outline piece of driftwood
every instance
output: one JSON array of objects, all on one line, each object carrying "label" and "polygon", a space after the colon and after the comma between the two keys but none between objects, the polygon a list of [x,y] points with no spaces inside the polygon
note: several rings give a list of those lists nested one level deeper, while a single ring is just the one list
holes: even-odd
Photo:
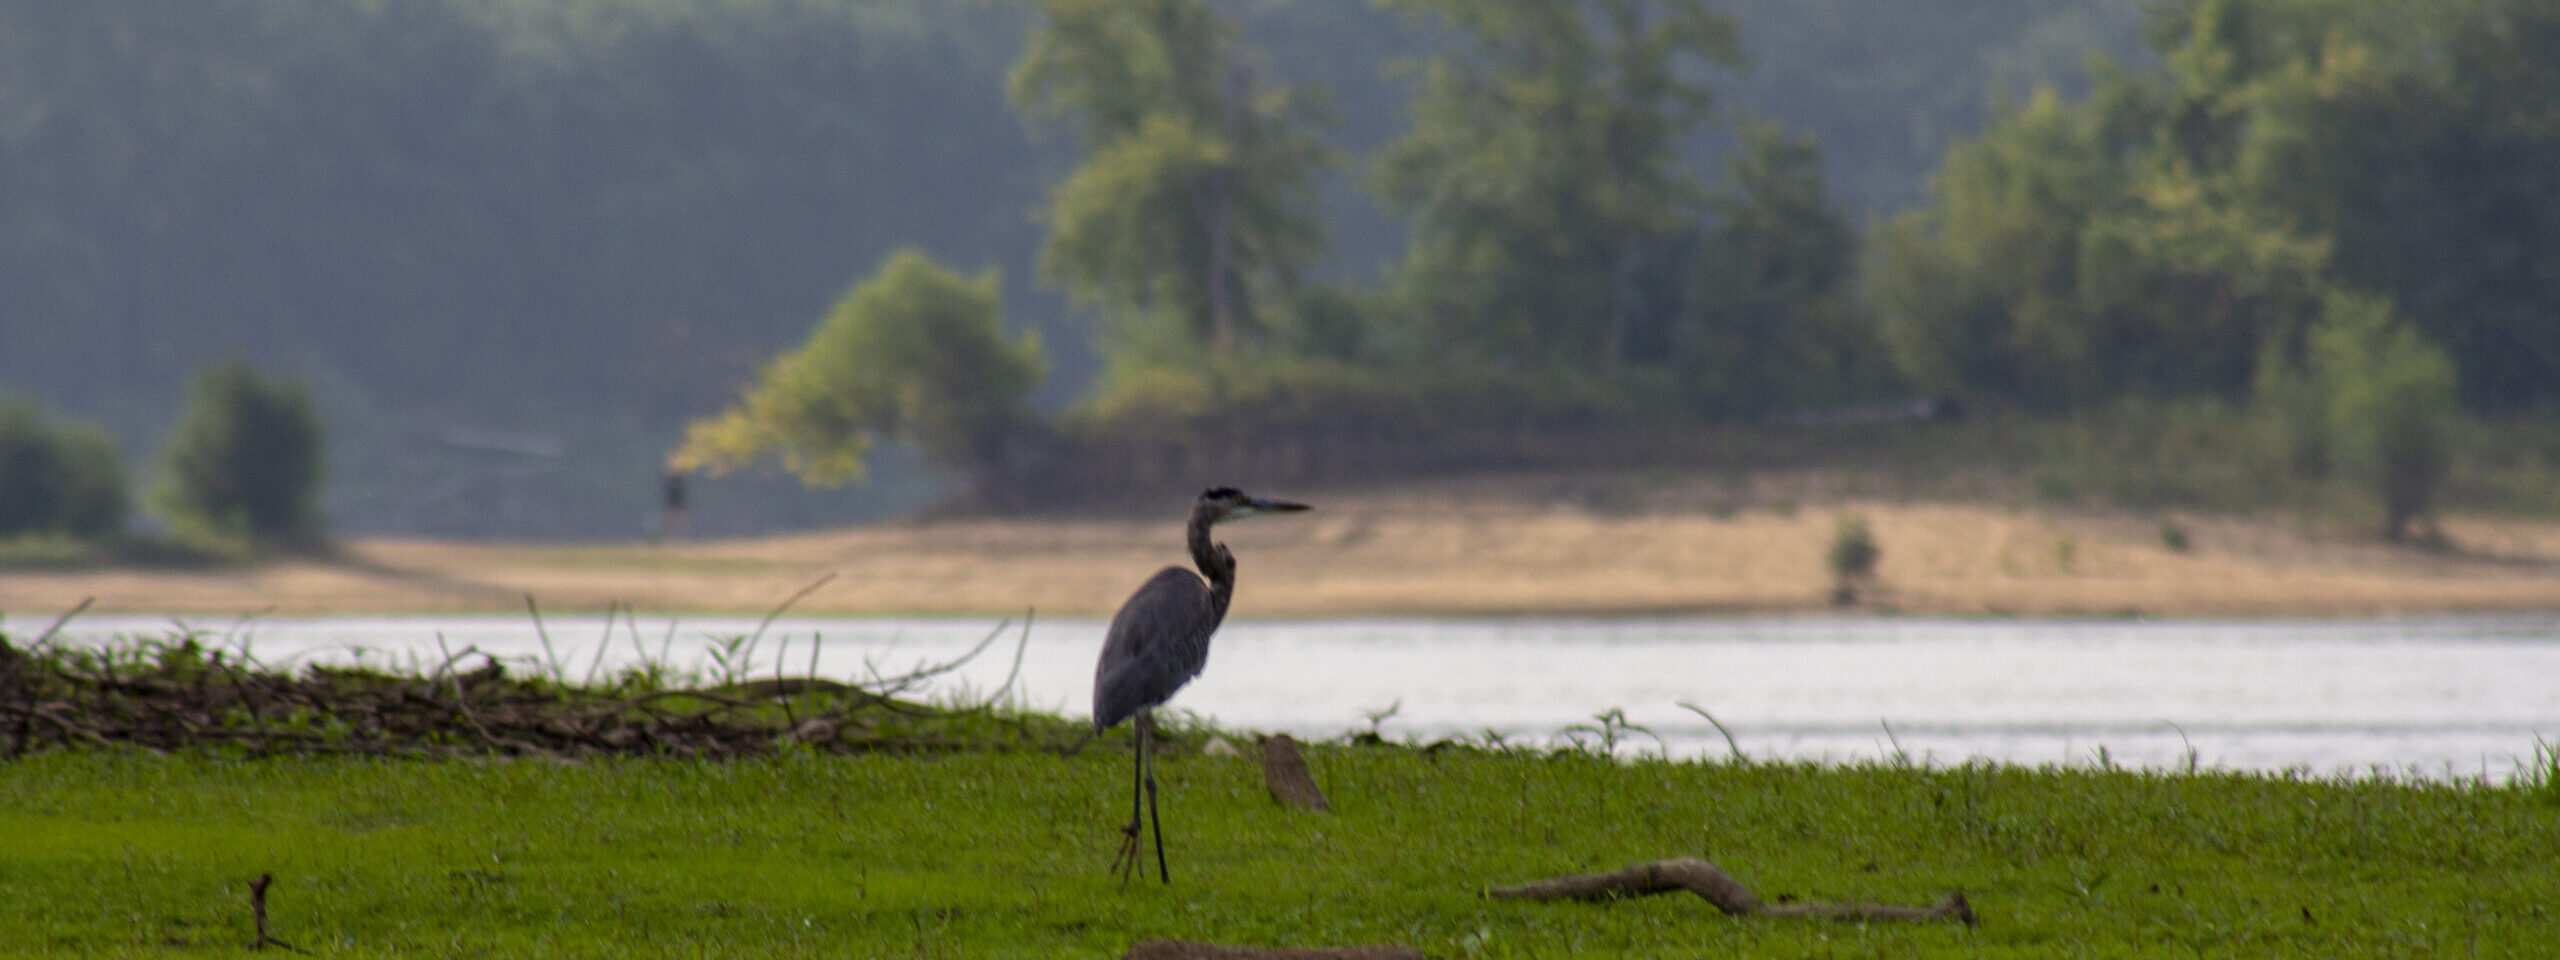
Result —
[{"label": "piece of driftwood", "polygon": [[1124,960],[1424,960],[1426,955],[1414,948],[1398,945],[1368,945],[1333,947],[1294,947],[1272,948],[1214,944],[1172,940],[1149,940],[1133,945],[1124,956]]},{"label": "piece of driftwood", "polygon": [[1564,899],[1596,901],[1685,890],[1699,895],[1727,915],[1797,916],[1852,920],[1959,921],[1969,925],[1979,922],[1960,890],[1932,906],[1916,907],[1864,902],[1824,902],[1764,903],[1747,887],[1708,861],[1692,858],[1676,858],[1635,865],[1612,872],[1561,877],[1487,890],[1485,895],[1496,898],[1548,900]]},{"label": "piece of driftwood", "polygon": [[1283,804],[1320,812],[1330,812],[1329,801],[1315,782],[1294,740],[1285,733],[1262,737],[1262,764],[1267,787],[1274,800]]}]

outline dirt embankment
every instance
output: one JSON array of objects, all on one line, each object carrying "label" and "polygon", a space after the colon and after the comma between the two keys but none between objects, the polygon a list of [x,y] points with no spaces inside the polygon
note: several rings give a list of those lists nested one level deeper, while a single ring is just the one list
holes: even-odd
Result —
[{"label": "dirt embankment", "polygon": [[[2116,513],[1830,495],[1812,487],[1740,497],[1702,480],[1515,477],[1369,490],[1267,490],[1317,503],[1317,512],[1220,529],[1241,562],[1237,616],[1793,611],[1824,609],[1831,586],[1824,560],[1839,514],[1864,515],[1883,554],[1868,608],[1939,614],[2363,615],[2469,611],[2560,610],[2560,521],[2454,517],[2444,523],[2451,550],[2392,547],[2283,516],[2256,518]],[[1108,613],[1157,566],[1183,562],[1180,503],[1153,517],[940,520],[754,540],[563,546],[364,539],[344,544],[337,561],[288,561],[232,570],[0,571],[0,609],[24,616],[67,608],[90,596],[100,610],[247,613],[520,610],[527,592],[555,611],[629,602],[644,609],[761,612],[827,572],[838,575],[799,605],[799,613]],[[2186,549],[2171,549],[2164,522],[2183,535]]]}]

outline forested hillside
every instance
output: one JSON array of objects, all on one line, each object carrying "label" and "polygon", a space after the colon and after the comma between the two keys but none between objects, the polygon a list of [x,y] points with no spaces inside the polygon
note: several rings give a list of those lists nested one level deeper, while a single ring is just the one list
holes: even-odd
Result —
[{"label": "forested hillside", "polygon": [[[1028,116],[1007,81],[1043,21],[1040,5],[919,0],[440,0],[279,4],[248,0],[0,2],[0,387],[109,427],[141,465],[169,428],[187,375],[230,354],[310,380],[329,435],[331,529],[547,538],[636,534],[654,504],[659,461],[686,423],[722,405],[767,358],[800,339],[850,285],[908,246],[967,272],[999,268],[1005,326],[1040,332],[1052,369],[1032,402],[1052,413],[1089,394],[1113,321],[1109,305],[1076,310],[1039,264],[1054,218],[1043,207],[1094,144],[1079,124]],[[1739,1],[1709,7],[1730,20],[1735,56],[1677,74],[1712,99],[1714,119],[1675,131],[1664,188],[1725,224],[1835,212],[1854,231],[1934,196],[1962,204],[1964,182],[1928,192],[1945,150],[1987,128],[1998,93],[2021,105],[2042,84],[2070,103],[2093,89],[2080,72],[2092,52],[2149,70],[2138,0]],[[1208,7],[1236,27],[1235,50],[1309,107],[1305,129],[1335,155],[1311,173],[1309,275],[1456,311],[1528,302],[1501,289],[1415,288],[1437,255],[1454,270],[1466,248],[1410,244],[1405,224],[1453,215],[1372,165],[1395,152],[1464,150],[1463,123],[1431,136],[1419,59],[1483,48],[1433,3],[1226,1]],[[896,451],[871,466],[872,484],[829,495],[731,484],[699,501],[700,533],[844,521],[920,502],[935,481]],[[1699,339],[1628,313],[1616,338],[1580,346],[1598,371],[1615,356],[1670,357],[1678,394],[1709,415],[1820,397],[1756,398],[1710,382],[1755,347],[1725,328]],[[1854,282],[1737,303],[1635,270],[1624,282],[1678,289],[1708,313],[1792,325],[1806,309],[1853,324]],[[2172,31],[2152,37],[2199,96],[2272,98],[2284,73],[2202,75]],[[2356,269],[2396,269],[2379,220],[2304,202],[2291,208],[2341,224]],[[1446,340],[1501,368],[1519,341],[1452,329]],[[1724,189],[1756,181],[1764,206],[1715,206],[1677,181]],[[2424,321],[2472,302],[2422,285],[2414,295]],[[1957,229],[1945,219],[1904,226],[1905,252]],[[2002,386],[1956,373],[1920,385],[2001,395]],[[1738,131],[1760,129],[1758,159],[1734,167]],[[1670,230],[1663,241],[1715,252],[1718,235]],[[2285,47],[2245,37],[2235,50],[2279,64]],[[2296,16],[2393,5],[2301,3]],[[1859,263],[1853,236],[1821,262]],[[1804,363],[1882,365],[1880,352]],[[1550,309],[1522,317],[1525,330],[1567,315]]]},{"label": "forested hillside", "polygon": [[0,5],[0,300],[0,380],[65,412],[106,420],[141,457],[166,427],[189,370],[233,352],[313,381],[329,430],[334,528],[530,536],[633,533],[654,495],[655,460],[682,417],[712,403],[863,268],[902,242],[1027,276],[1028,210],[1057,154],[1027,142],[1001,100],[1002,73],[1018,51],[1020,11],[995,4],[567,1],[272,4],[253,0],[121,0]]}]

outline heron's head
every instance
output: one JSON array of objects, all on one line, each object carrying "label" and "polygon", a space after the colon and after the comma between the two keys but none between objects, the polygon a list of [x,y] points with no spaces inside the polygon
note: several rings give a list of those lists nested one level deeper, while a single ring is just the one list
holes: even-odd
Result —
[{"label": "heron's head", "polygon": [[1311,509],[1307,504],[1255,497],[1231,487],[1217,487],[1204,491],[1194,508],[1196,512],[1206,512],[1212,524],[1266,515],[1301,512]]}]

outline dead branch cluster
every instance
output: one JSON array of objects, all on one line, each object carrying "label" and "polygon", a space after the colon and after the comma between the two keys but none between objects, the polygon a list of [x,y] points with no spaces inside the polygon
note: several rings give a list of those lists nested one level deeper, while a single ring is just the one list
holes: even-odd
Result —
[{"label": "dead branch cluster", "polygon": [[829,753],[1049,747],[1060,735],[991,706],[935,706],[909,698],[924,685],[974,659],[1006,628],[1002,625],[959,659],[847,683],[808,675],[678,686],[631,680],[608,686],[570,684],[535,667],[515,669],[474,647],[450,653],[430,669],[405,673],[315,664],[297,670],[267,668],[241,650],[211,649],[202,636],[188,635],[103,649],[55,642],[53,629],[23,647],[0,634],[0,753],[11,755],[77,746],[128,746],[157,751],[208,747],[257,754],[519,755],[571,758],[599,754],[641,754],[725,758],[769,753],[799,744]]}]

